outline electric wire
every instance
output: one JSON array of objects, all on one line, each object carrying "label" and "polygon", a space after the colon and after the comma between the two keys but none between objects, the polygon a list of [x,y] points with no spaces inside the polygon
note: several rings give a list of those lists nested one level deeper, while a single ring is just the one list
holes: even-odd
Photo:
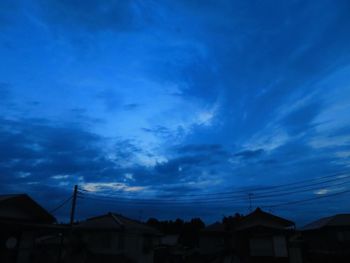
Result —
[{"label": "electric wire", "polygon": [[[338,173],[326,176],[304,180],[296,182],[285,184],[270,186],[270,190],[266,190],[268,187],[263,187],[252,189],[243,189],[227,192],[208,193],[196,194],[185,194],[184,197],[194,197],[198,196],[199,197],[210,196],[214,196],[218,195],[220,197],[226,196],[231,198],[236,196],[240,197],[245,196],[250,192],[254,192],[254,196],[264,195],[269,194],[273,194],[278,192],[282,192],[288,190],[288,188],[294,189],[304,187],[309,187],[317,185],[321,185],[323,184],[348,178],[350,178],[350,174],[346,172]],[[132,195],[128,194],[119,194],[110,193],[106,194],[98,194],[99,196],[120,198],[133,197],[138,196],[135,194]],[[82,189],[82,191],[95,195],[98,195],[93,192],[86,189]],[[298,186],[300,184],[311,182],[315,181],[317,182],[302,185]],[[332,179],[324,180],[328,178]],[[165,198],[164,196],[160,198]]]},{"label": "electric wire", "polygon": [[[122,202],[122,201],[129,202],[151,203],[156,202],[180,203],[193,202],[228,201],[232,200],[233,198],[240,199],[244,199],[248,196],[244,195],[241,195],[235,196],[236,195],[228,196],[202,198],[198,198],[188,199],[188,195],[183,197],[174,199],[174,198],[168,199],[170,198],[162,198],[160,197],[151,199],[149,198],[136,198],[116,197],[108,195],[91,193],[83,193],[88,198],[93,199],[112,200]],[[252,195],[252,199],[257,200],[268,198],[278,197],[286,195],[291,195],[304,192],[311,191],[320,190],[320,181],[312,185],[310,184],[306,186],[302,186],[298,189],[299,188],[294,187],[295,191],[286,191],[272,194],[264,195]],[[337,179],[338,181],[342,181],[327,186],[328,188],[338,186],[346,186],[350,181],[346,180],[347,178],[342,177]],[[323,184],[331,182],[335,182],[336,180],[328,180],[321,183]]]},{"label": "electric wire", "polygon": [[53,213],[54,213],[68,203],[72,198],[72,196],[69,197],[69,198],[65,200],[59,205],[55,208],[48,212]]}]

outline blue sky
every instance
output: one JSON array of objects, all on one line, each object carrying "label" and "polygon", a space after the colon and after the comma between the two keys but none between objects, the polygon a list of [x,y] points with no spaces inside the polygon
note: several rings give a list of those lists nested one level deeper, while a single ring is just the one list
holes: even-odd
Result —
[{"label": "blue sky", "polygon": [[[113,196],[135,196],[146,199],[180,198],[233,191],[238,191],[234,204],[216,202],[199,205],[194,201],[184,207],[173,204],[136,206],[121,202],[106,202],[85,198],[78,204],[78,213],[81,218],[110,210],[141,218],[156,217],[165,218],[202,216],[209,223],[236,212],[247,213],[249,209],[248,194],[262,188],[344,173],[346,177],[350,162],[350,5],[346,0],[292,1],[165,0],[161,1],[62,1],[17,1],[3,0],[0,5],[0,190],[5,193],[28,192],[50,210],[70,195],[73,185],[77,184],[89,194]],[[320,216],[349,211],[348,195],[344,194],[298,205],[274,208],[269,210],[302,223]],[[253,199],[253,206],[301,200],[350,189],[345,181],[338,187],[330,184],[298,194],[275,197],[268,202]],[[55,214],[63,220],[69,211],[64,208]]]}]

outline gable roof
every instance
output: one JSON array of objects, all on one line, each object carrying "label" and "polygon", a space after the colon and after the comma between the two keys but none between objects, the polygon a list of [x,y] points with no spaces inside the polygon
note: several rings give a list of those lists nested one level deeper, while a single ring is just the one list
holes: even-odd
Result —
[{"label": "gable roof", "polygon": [[12,194],[10,195],[0,195],[0,219],[7,220],[14,220],[23,222],[44,223],[52,223],[56,221],[55,217],[52,215],[45,209],[35,201],[31,197],[26,194]]},{"label": "gable roof", "polygon": [[125,231],[143,234],[148,234],[159,235],[160,233],[156,230],[142,223],[132,219],[130,219],[119,214],[109,212],[108,214],[90,218],[80,223],[75,227],[78,229],[91,229],[108,230]]},{"label": "gable roof", "polygon": [[258,207],[256,210],[249,214],[243,217],[242,218],[238,224],[238,225],[237,229],[240,230],[256,226],[264,226],[274,228],[281,228],[281,229],[293,226],[296,225],[291,221],[286,219],[272,214],[264,211],[262,210]]},{"label": "gable roof", "polygon": [[312,222],[306,225],[302,228],[301,229],[302,231],[318,229],[328,226],[350,226],[350,214],[336,214],[336,215],[328,217],[325,217]]}]

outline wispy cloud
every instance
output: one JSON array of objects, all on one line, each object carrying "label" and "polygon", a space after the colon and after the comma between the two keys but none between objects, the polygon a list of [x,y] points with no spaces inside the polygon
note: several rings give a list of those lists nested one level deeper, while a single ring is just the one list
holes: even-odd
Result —
[{"label": "wispy cloud", "polygon": [[146,187],[138,186],[129,186],[123,183],[110,182],[106,182],[102,183],[103,182],[99,182],[97,183],[85,183],[81,185],[82,189],[92,192],[104,192],[108,191],[108,192],[112,191],[121,192],[138,192],[143,190],[147,188]]}]

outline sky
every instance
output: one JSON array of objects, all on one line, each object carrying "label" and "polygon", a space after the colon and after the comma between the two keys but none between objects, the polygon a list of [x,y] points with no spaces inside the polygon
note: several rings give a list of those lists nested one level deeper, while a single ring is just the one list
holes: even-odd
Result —
[{"label": "sky", "polygon": [[[350,150],[350,14],[350,3],[346,0],[289,1],[253,0],[143,0],[123,1],[73,0],[25,1],[1,0],[0,5],[0,193],[28,193],[50,211],[70,197],[75,184],[81,189],[77,206],[77,218],[83,218],[111,211],[144,220],[153,216],[161,219],[202,217],[208,224],[236,212],[245,214],[257,206],[302,224],[319,217],[350,211],[349,202]],[[63,222],[69,215],[69,202],[53,214]],[[296,203],[308,199],[313,201]]]}]

